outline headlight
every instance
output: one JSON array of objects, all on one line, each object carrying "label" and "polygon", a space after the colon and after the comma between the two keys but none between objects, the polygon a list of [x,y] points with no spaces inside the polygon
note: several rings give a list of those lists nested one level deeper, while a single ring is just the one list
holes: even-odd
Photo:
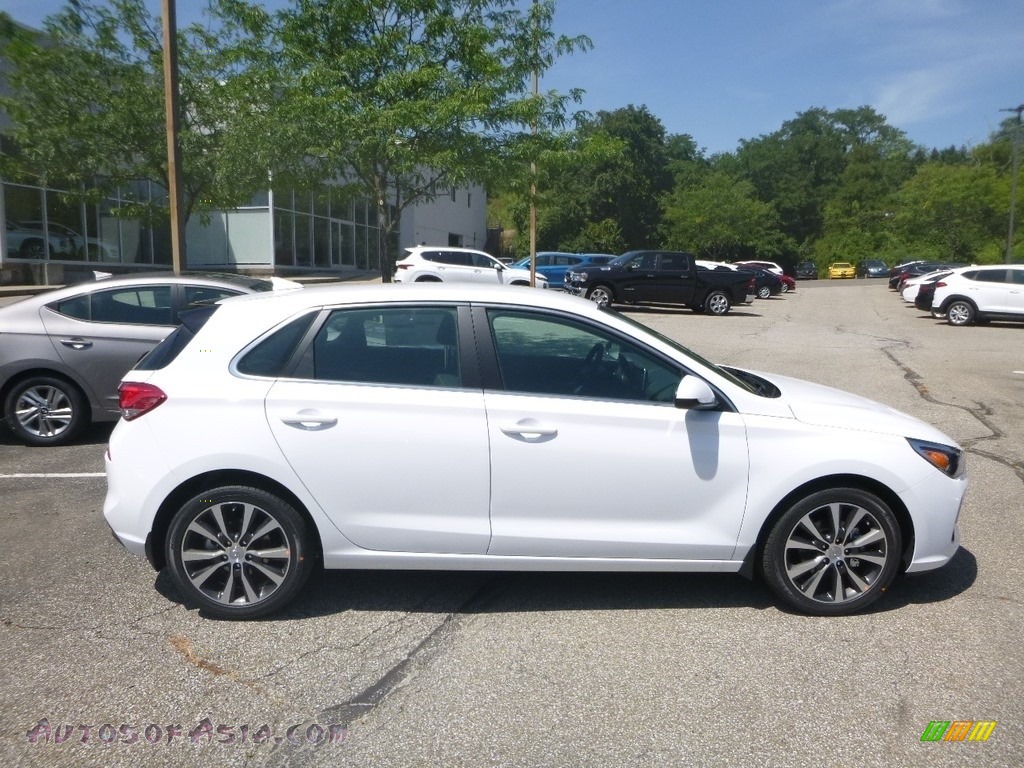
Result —
[{"label": "headlight", "polygon": [[961,476],[966,468],[966,462],[962,450],[949,446],[907,438],[909,444],[918,454],[936,468],[948,476],[954,478]]}]

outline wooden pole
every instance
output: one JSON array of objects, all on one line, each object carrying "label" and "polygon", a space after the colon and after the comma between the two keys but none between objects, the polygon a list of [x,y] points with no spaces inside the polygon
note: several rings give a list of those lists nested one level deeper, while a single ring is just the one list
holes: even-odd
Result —
[{"label": "wooden pole", "polygon": [[179,275],[185,267],[184,228],[181,212],[182,202],[180,179],[181,151],[178,139],[179,121],[179,94],[178,61],[175,0],[162,0],[163,38],[164,99],[168,170],[168,185],[172,263],[174,274]]}]

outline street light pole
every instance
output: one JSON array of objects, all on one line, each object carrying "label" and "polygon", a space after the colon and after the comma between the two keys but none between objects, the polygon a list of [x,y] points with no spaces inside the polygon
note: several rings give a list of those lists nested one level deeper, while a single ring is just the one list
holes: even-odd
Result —
[{"label": "street light pole", "polygon": [[1012,166],[1009,223],[1009,227],[1005,258],[1006,263],[1011,263],[1013,259],[1014,231],[1015,210],[1019,169],[1019,150],[1021,126],[1021,116],[1024,111],[1024,103],[1014,108],[1001,109],[1000,111],[1016,113],[1016,123],[1014,134],[1012,157]]},{"label": "street light pole", "polygon": [[167,145],[168,181],[172,268],[175,275],[180,274],[184,265],[182,255],[184,250],[185,232],[181,215],[182,200],[181,183],[181,155],[178,137],[179,124],[177,30],[175,0],[162,0],[165,127]]}]

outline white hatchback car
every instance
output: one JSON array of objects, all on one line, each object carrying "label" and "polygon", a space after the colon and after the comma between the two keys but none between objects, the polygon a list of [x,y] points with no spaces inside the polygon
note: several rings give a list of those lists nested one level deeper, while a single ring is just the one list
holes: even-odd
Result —
[{"label": "white hatchback car", "polygon": [[1003,264],[1005,265],[975,266],[957,269],[937,282],[932,301],[932,314],[946,317],[949,324],[959,326],[995,319],[1024,320],[1024,264]]},{"label": "white hatchback car", "polygon": [[[294,598],[317,561],[330,569],[400,569],[738,572],[763,578],[785,605],[811,614],[836,615],[863,609],[882,595],[899,572],[932,570],[948,562],[959,546],[957,519],[967,486],[964,456],[951,438],[923,422],[861,397],[795,379],[715,366],[655,331],[589,301],[557,293],[437,284],[321,287],[276,296],[232,298],[185,315],[182,326],[127,375],[120,388],[123,418],[111,435],[106,458],[108,489],[103,512],[115,535],[129,550],[168,570],[185,601],[216,617],[245,618],[270,614]],[[598,489],[584,485],[603,466]]]},{"label": "white hatchback car", "polygon": [[[485,252],[466,248],[431,246],[416,246],[406,249],[406,256],[397,262],[393,278],[396,283],[430,282],[466,282],[486,284],[530,286],[530,270],[507,266]],[[547,278],[537,272],[534,282],[535,287],[547,288]]]}]

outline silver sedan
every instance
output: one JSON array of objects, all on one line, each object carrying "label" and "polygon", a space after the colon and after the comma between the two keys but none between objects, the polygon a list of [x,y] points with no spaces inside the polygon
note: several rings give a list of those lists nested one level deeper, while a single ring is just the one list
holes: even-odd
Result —
[{"label": "silver sedan", "polygon": [[150,274],[109,278],[62,288],[24,299],[0,309],[0,401],[6,423],[20,441],[35,446],[60,445],[72,440],[91,423],[119,419],[117,386],[123,374],[179,324],[179,313],[188,306],[213,302],[226,297],[272,290],[275,283],[263,279],[234,275],[188,275]]}]

